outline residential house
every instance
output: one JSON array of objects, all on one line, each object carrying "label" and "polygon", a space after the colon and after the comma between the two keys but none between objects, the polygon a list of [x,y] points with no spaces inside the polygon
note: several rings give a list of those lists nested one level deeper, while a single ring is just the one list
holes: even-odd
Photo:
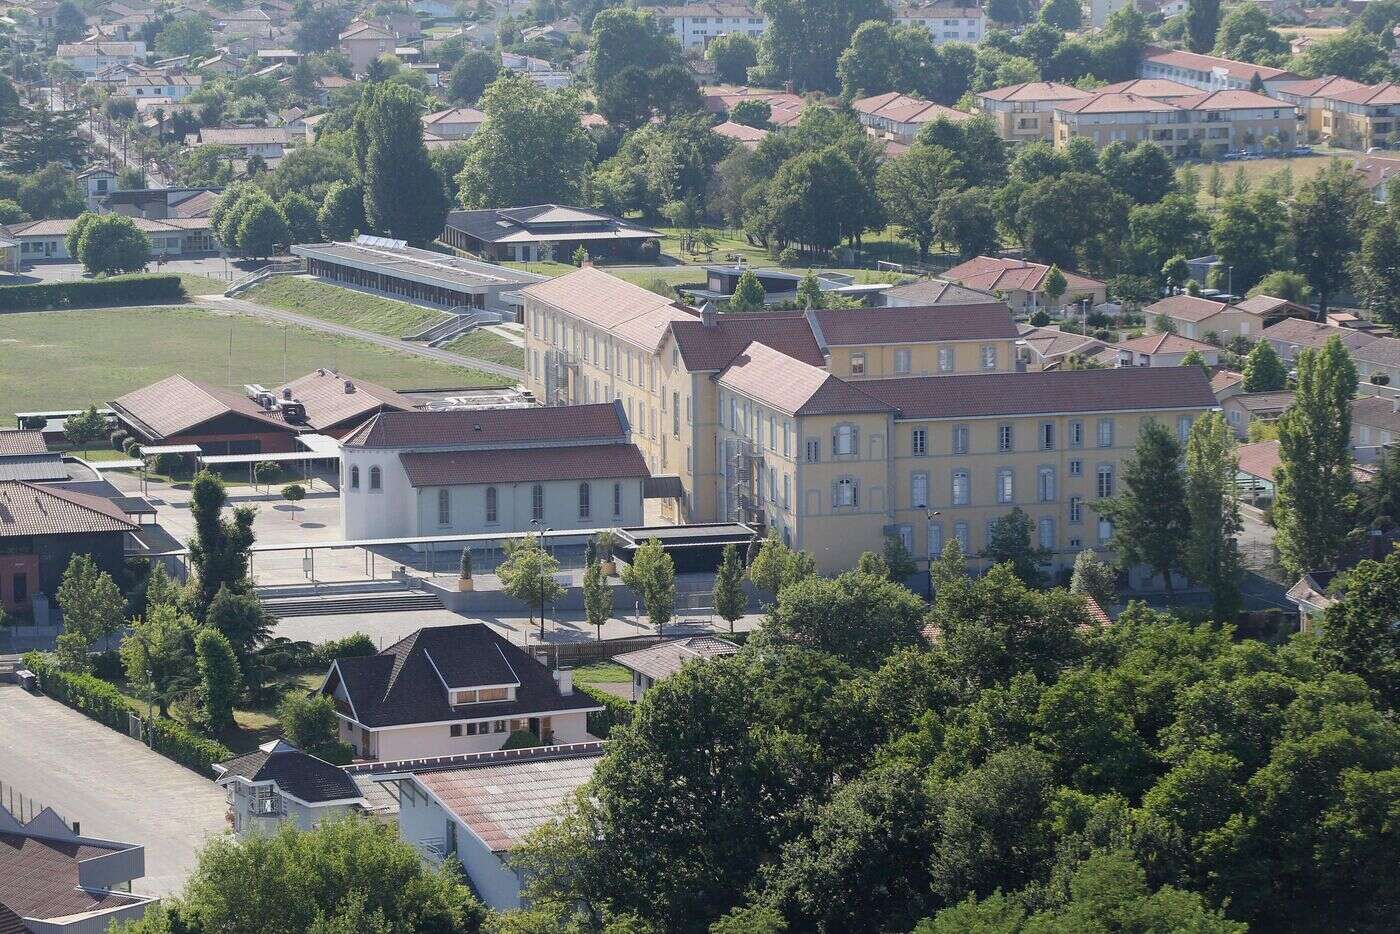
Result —
[{"label": "residential house", "polygon": [[106,67],[144,61],[146,54],[145,42],[140,41],[86,41],[62,44],[57,46],[56,59],[87,77],[92,77]]},{"label": "residential house", "polygon": [[131,75],[126,78],[124,84],[124,96],[137,98],[146,97],[162,98],[172,101],[181,101],[201,88],[203,79],[198,75],[157,75],[144,76]]},{"label": "residential house", "polygon": [[912,3],[896,6],[894,10],[895,25],[919,27],[927,31],[934,46],[940,46],[948,42],[961,42],[974,45],[980,42],[986,31],[986,17],[980,5],[951,2],[944,3],[934,2],[926,4]]},{"label": "residential house", "polygon": [[1296,103],[1304,111],[1308,140],[1364,152],[1372,147],[1386,148],[1393,141],[1400,138],[1400,86],[1390,81],[1368,86],[1336,75],[1309,80],[1289,82],[1279,85],[1276,90],[1279,97]]},{"label": "residential house", "polygon": [[1400,339],[1388,337],[1376,337],[1372,341],[1352,350],[1352,356],[1357,369],[1358,377],[1364,382],[1380,385],[1400,386]]},{"label": "residential house", "polygon": [[109,191],[102,200],[98,209],[104,213],[113,213],[156,220],[168,218],[191,218],[208,217],[221,190],[204,188],[163,188],[159,189],[130,189]]},{"label": "residential house", "polygon": [[1244,378],[1242,373],[1221,369],[1213,373],[1211,380],[1211,388],[1218,401],[1222,402],[1229,397],[1244,392]]},{"label": "residential house", "polygon": [[214,20],[213,27],[220,41],[225,43],[242,38],[271,40],[274,36],[274,29],[271,17],[261,9],[254,8],[219,12]]},{"label": "residential house", "polygon": [[705,108],[708,112],[725,115],[738,103],[745,100],[753,100],[768,103],[770,110],[769,125],[779,129],[789,126],[798,120],[807,104],[806,100],[795,93],[754,88],[716,85],[702,87],[701,92]]},{"label": "residential house", "polygon": [[553,672],[484,622],[420,629],[374,655],[334,660],[319,692],[330,697],[336,706],[340,739],[353,747],[357,758],[393,761],[499,750],[516,733],[527,731],[548,745],[590,741],[585,715],[604,709],[589,697],[572,689],[572,672],[562,668]]},{"label": "residential house", "polygon": [[644,693],[657,683],[676,674],[687,664],[699,663],[737,653],[740,647],[732,642],[715,636],[703,635],[664,641],[641,649],[614,656],[611,660],[632,673],[632,701],[639,701]]},{"label": "residential house", "polygon": [[549,61],[531,56],[508,52],[501,53],[502,67],[524,75],[539,86],[549,90],[559,90],[573,83],[573,76],[570,72],[557,69]]},{"label": "residential house", "polygon": [[242,69],[242,63],[231,53],[227,51],[219,51],[214,55],[199,62],[195,66],[196,70],[202,73],[223,77],[229,77],[239,74]]},{"label": "residential house", "polygon": [[266,160],[276,160],[282,158],[287,148],[298,144],[303,135],[292,131],[285,127],[205,127],[186,137],[186,146],[194,146],[212,144],[235,148],[243,159],[259,156]]},{"label": "residential house", "polygon": [[1102,365],[1118,365],[1118,353],[1106,343],[1087,336],[1054,328],[1023,325],[1018,343],[1018,368],[1027,371],[1051,370],[1069,366],[1073,362],[1093,362]]},{"label": "residential house", "polygon": [[1351,440],[1353,456],[1359,464],[1372,464],[1379,460],[1387,449],[1400,439],[1400,395],[1383,396],[1379,395],[1364,395],[1353,400],[1351,404]]},{"label": "residential house", "polygon": [[663,6],[651,8],[661,25],[669,27],[674,37],[683,49],[702,49],[719,36],[734,33],[747,35],[757,40],[767,28],[767,19],[756,7],[741,3],[692,3],[674,6]]},{"label": "residential house", "polygon": [[1119,351],[1119,366],[1180,366],[1187,355],[1194,352],[1202,356],[1207,365],[1214,366],[1219,363],[1219,349],[1211,344],[1167,332],[1161,332],[1121,341],[1114,345]]},{"label": "residential house", "polygon": [[1199,53],[1147,46],[1139,70],[1140,78],[1163,78],[1198,88],[1203,91],[1230,90],[1245,90],[1250,88],[1257,75],[1268,93],[1289,82],[1299,80],[1299,76],[1282,69],[1248,63]]},{"label": "residential house", "polygon": [[1038,81],[1003,87],[975,94],[978,110],[991,116],[995,123],[1001,139],[1013,143],[1055,140],[1054,110],[1065,103],[1086,99],[1092,96],[1090,92],[1063,83]]},{"label": "residential house", "polygon": [[476,132],[486,120],[486,115],[479,110],[463,107],[434,112],[423,116],[422,120],[425,132],[430,133],[439,138],[453,140],[460,140],[468,138]]},{"label": "residential house", "polygon": [[712,132],[720,136],[733,140],[739,145],[751,150],[756,149],[760,142],[767,136],[770,131],[727,120],[712,127]]},{"label": "residential house", "polygon": [[1270,342],[1284,363],[1290,367],[1296,364],[1297,356],[1302,349],[1320,349],[1331,337],[1337,337],[1347,349],[1354,354],[1361,348],[1379,339],[1365,332],[1300,318],[1287,318],[1266,328],[1262,333],[1262,337]]},{"label": "residential house", "polygon": [[88,210],[92,211],[96,210],[114,188],[119,177],[117,172],[106,166],[95,166],[78,173],[76,177],[79,185],[84,193]]},{"label": "residential house", "polygon": [[395,37],[392,32],[382,26],[360,19],[351,23],[339,34],[338,49],[349,59],[352,72],[356,75],[363,75],[367,73],[371,63],[383,55],[392,51],[395,45]]},{"label": "residential house", "polygon": [[1307,310],[1287,301],[1266,296],[1259,296],[1235,304],[1182,293],[1166,297],[1144,308],[1143,313],[1149,325],[1156,328],[1158,318],[1165,319],[1181,335],[1190,339],[1217,343],[1222,346],[1230,343],[1236,336],[1255,341],[1271,326],[1295,314],[1307,314]]},{"label": "residential house", "polygon": [[75,823],[71,829],[52,809],[46,808],[27,822],[20,821],[0,804],[0,919],[7,934],[89,934],[141,919],[158,898],[132,893],[132,886],[145,875],[145,854],[143,845],[118,842],[80,834]]},{"label": "residential house", "polygon": [[1339,571],[1332,570],[1314,570],[1306,573],[1286,592],[1286,599],[1298,608],[1300,619],[1300,628],[1303,633],[1313,632],[1324,621],[1326,610],[1338,600],[1328,592]]},{"label": "residential house", "polygon": [[877,295],[873,303],[894,307],[917,307],[939,305],[1002,304],[1001,300],[992,294],[963,286],[941,278],[925,278],[893,286]]},{"label": "residential house", "polygon": [[1227,422],[1240,440],[1248,438],[1250,425],[1257,422],[1268,424],[1275,422],[1294,402],[1294,393],[1290,391],[1270,392],[1242,392],[1230,396],[1219,403]]},{"label": "residential house", "polygon": [[[133,218],[135,225],[148,239],[152,255],[167,258],[210,253],[219,248],[209,217],[155,219]],[[76,218],[24,222],[0,228],[9,238],[19,242],[21,262],[73,261],[66,246],[67,235]]]},{"label": "residential house", "polygon": [[276,834],[284,823],[301,830],[309,830],[323,822],[361,811],[365,805],[365,797],[352,777],[339,767],[302,751],[284,740],[274,740],[263,744],[255,751],[212,766],[216,776],[215,783],[226,790],[227,816],[234,834],[240,838]]},{"label": "residential house", "polygon": [[1152,141],[1176,158],[1216,154],[1262,145],[1266,139],[1275,139],[1284,145],[1292,142],[1296,128],[1296,111],[1293,106],[1248,90],[1218,90],[1190,97],[1150,98],[1131,93],[1100,92],[1083,99],[1060,103],[1054,110],[1056,147],[1062,148],[1075,138],[1088,138],[1098,149],[1115,142]]},{"label": "residential house", "polygon": [[889,92],[852,101],[851,106],[861,124],[873,135],[882,139],[891,139],[907,145],[913,143],[920,129],[925,125],[939,119],[959,123],[972,118],[972,114],[896,92]]},{"label": "residential house", "polygon": [[1374,155],[1359,156],[1353,164],[1353,169],[1362,177],[1364,185],[1371,194],[1374,201],[1384,204],[1388,201],[1390,184],[1400,171],[1400,158]]},{"label": "residential house", "polygon": [[979,256],[953,267],[943,274],[943,278],[967,287],[1000,296],[1017,315],[1029,315],[1040,309],[1053,310],[1088,300],[1092,306],[1106,301],[1106,283],[1066,270],[1061,271],[1067,283],[1066,291],[1056,300],[1051,300],[1045,291],[1045,279],[1050,269],[1048,265],[1021,260],[998,257]]},{"label": "residential house", "polygon": [[457,211],[448,214],[441,240],[449,245],[489,260],[529,261],[547,259],[566,261],[580,245],[593,257],[608,256],[634,257],[642,243],[657,240],[662,234],[637,223],[588,208],[554,204],[543,204],[524,207]]}]

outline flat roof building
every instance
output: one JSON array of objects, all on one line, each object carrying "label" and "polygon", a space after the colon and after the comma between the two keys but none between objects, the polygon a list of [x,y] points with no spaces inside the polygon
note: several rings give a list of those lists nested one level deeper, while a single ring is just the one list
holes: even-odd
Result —
[{"label": "flat roof building", "polygon": [[557,261],[567,261],[580,245],[593,256],[633,256],[642,242],[659,238],[660,232],[633,222],[590,209],[551,204],[515,208],[457,211],[448,214],[443,235],[444,242],[490,260],[534,261],[550,257]]}]

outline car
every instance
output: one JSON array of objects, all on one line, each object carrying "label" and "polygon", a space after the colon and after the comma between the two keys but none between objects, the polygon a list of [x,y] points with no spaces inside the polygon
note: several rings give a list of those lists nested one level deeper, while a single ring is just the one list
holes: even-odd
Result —
[{"label": "car", "polygon": [[1220,158],[1224,161],[1235,161],[1241,159],[1241,154],[1233,151],[1228,151],[1221,154]]},{"label": "car", "polygon": [[1264,160],[1266,157],[1264,153],[1260,152],[1253,152],[1249,153],[1245,153],[1242,157],[1242,159],[1250,161],[1257,161]]},{"label": "car", "polygon": [[1293,155],[1298,156],[1310,155],[1313,151],[1311,146],[1301,145],[1293,148],[1291,152]]}]

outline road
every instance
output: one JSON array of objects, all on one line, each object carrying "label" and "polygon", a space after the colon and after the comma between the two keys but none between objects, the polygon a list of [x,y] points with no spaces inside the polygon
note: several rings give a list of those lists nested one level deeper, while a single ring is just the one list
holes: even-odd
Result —
[{"label": "road", "polygon": [[[169,187],[167,180],[150,165],[143,165],[138,158],[124,157],[122,148],[118,146],[117,141],[103,134],[97,129],[98,123],[95,117],[95,109],[91,118],[82,122],[82,127],[99,147],[106,150],[113,161],[136,169],[144,173],[149,188],[162,188]],[[47,97],[48,107],[51,111],[60,111],[66,108],[59,89],[49,89]],[[80,104],[77,109],[82,109]]]},{"label": "road", "polygon": [[166,895],[178,893],[195,864],[198,850],[207,837],[224,832],[226,806],[223,792],[211,781],[153,752],[134,740],[48,698],[31,696],[16,686],[0,685],[0,781],[55,811],[68,822],[79,821],[82,834],[140,844],[146,847],[146,877],[132,886],[139,893]]},{"label": "road", "polygon": [[412,342],[280,309],[270,307],[243,299],[220,296],[204,296],[197,299],[198,303],[215,310],[233,311],[283,323],[288,323],[345,337],[353,338],[387,348],[449,364],[477,370],[514,381],[524,381],[524,370],[432,347],[420,342]]}]

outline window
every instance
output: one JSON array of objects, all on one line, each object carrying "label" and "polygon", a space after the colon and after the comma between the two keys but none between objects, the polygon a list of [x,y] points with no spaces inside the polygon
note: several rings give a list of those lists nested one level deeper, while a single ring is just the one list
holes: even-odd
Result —
[{"label": "window", "polygon": [[970,553],[970,527],[968,522],[964,521],[959,521],[954,523],[954,537],[957,541],[964,554]]},{"label": "window", "polygon": [[897,374],[906,374],[910,373],[911,367],[911,351],[907,349],[895,350],[894,357],[894,372]]},{"label": "window", "polygon": [[982,345],[981,352],[982,368],[985,370],[993,370],[997,369],[997,347],[992,344]]},{"label": "window", "polygon": [[1000,468],[997,472],[997,502],[1004,504],[1012,503],[1014,499],[1014,471],[1010,468]]},{"label": "window", "polygon": [[783,474],[783,484],[782,505],[784,509],[789,508],[791,500],[791,476],[787,474]]},{"label": "window", "polygon": [[613,516],[622,516],[622,484],[616,481],[613,485]]},{"label": "window", "polygon": [[1107,519],[1099,519],[1098,524],[1098,537],[1101,544],[1106,543],[1112,538],[1112,525]]},{"label": "window", "polygon": [[1114,467],[1109,464],[1102,464],[1097,469],[1097,495],[1100,499],[1112,497],[1114,492]]},{"label": "window", "polygon": [[369,489],[373,491],[382,490],[382,472],[380,466],[371,466],[369,473]]},{"label": "window", "polygon": [[770,413],[769,417],[768,438],[768,446],[770,451],[776,451],[777,425],[776,416]]},{"label": "window", "polygon": [[814,439],[809,439],[806,443],[806,461],[809,463],[815,463],[819,462],[820,442]]},{"label": "window", "polygon": [[1041,424],[1040,429],[1040,446],[1042,450],[1054,450],[1056,445],[1055,432],[1055,426],[1053,422],[1046,422]]},{"label": "window", "polygon": [[1114,442],[1114,423],[1112,418],[1103,418],[1098,420],[1097,431],[1097,443],[1099,447],[1104,448],[1112,447]]},{"label": "window", "polygon": [[578,493],[578,506],[580,519],[586,519],[590,518],[591,512],[591,488],[589,483],[584,482],[579,484]]},{"label": "window", "polygon": [[1082,476],[1082,460],[1076,459],[1068,461],[1068,468],[1071,476]]},{"label": "window", "polygon": [[675,438],[680,438],[680,398],[678,392],[672,392],[672,433]]},{"label": "window", "polygon": [[360,485],[360,474],[358,465],[356,465],[351,467],[350,480],[350,485],[352,489],[358,489]]},{"label": "window", "polygon": [[1184,415],[1178,417],[1178,433],[1179,439],[1183,444],[1188,440],[1192,425],[1192,420],[1190,416]]},{"label": "window", "polygon": [[492,524],[498,522],[498,498],[497,489],[494,487],[487,487],[485,491],[485,523]]},{"label": "window", "polygon": [[953,348],[946,347],[938,349],[938,363],[940,372],[950,372],[954,371],[955,365],[955,356]]},{"label": "window", "polygon": [[943,539],[943,528],[941,523],[930,521],[927,530],[928,548],[927,552],[930,557],[935,557],[941,554],[944,546]]},{"label": "window", "polygon": [[926,508],[928,504],[928,473],[919,472],[911,475],[911,508]]},{"label": "window", "polygon": [[441,526],[447,526],[451,524],[451,512],[450,491],[447,489],[438,489],[438,524]]},{"label": "window", "polygon": [[920,428],[918,429],[913,429],[911,435],[911,452],[913,456],[922,456],[927,454],[927,430]]},{"label": "window", "polygon": [[852,353],[850,359],[850,375],[855,376],[860,376],[865,374],[866,364],[866,357],[863,351],[858,353]]},{"label": "window", "polygon": [[540,484],[534,484],[531,491],[532,501],[532,519],[538,522],[544,520],[544,487]]},{"label": "window", "polygon": [[954,427],[952,433],[952,453],[957,454],[965,454],[969,453],[969,437],[970,431],[968,426],[962,425]]},{"label": "window", "polygon": [[851,455],[857,453],[856,428],[851,425],[839,425],[833,434],[833,455]]},{"label": "window", "polygon": [[1053,550],[1056,544],[1055,537],[1054,519],[1049,517],[1042,517],[1038,523],[1038,531],[1039,547],[1044,550]]},{"label": "window", "polygon": [[1077,420],[1071,422],[1069,426],[1070,447],[1082,447],[1084,429],[1083,422]]},{"label": "window", "polygon": [[970,501],[970,476],[967,470],[958,470],[953,472],[952,478],[951,501],[952,505],[968,505]]},{"label": "window", "polygon": [[1054,467],[1044,466],[1038,469],[1037,484],[1038,498],[1040,502],[1053,502],[1056,498],[1056,476]]},{"label": "window", "polygon": [[855,478],[843,477],[833,482],[833,498],[832,503],[833,507],[856,507],[858,503],[858,482]]},{"label": "window", "polygon": [[449,729],[451,737],[462,737],[462,724],[452,724]]},{"label": "window", "polygon": [[1073,496],[1069,498],[1069,521],[1076,524],[1082,522],[1083,497]]},{"label": "window", "polygon": [[998,451],[1003,452],[1009,452],[1013,450],[1014,442],[1013,427],[1008,424],[1003,424],[998,426]]}]

